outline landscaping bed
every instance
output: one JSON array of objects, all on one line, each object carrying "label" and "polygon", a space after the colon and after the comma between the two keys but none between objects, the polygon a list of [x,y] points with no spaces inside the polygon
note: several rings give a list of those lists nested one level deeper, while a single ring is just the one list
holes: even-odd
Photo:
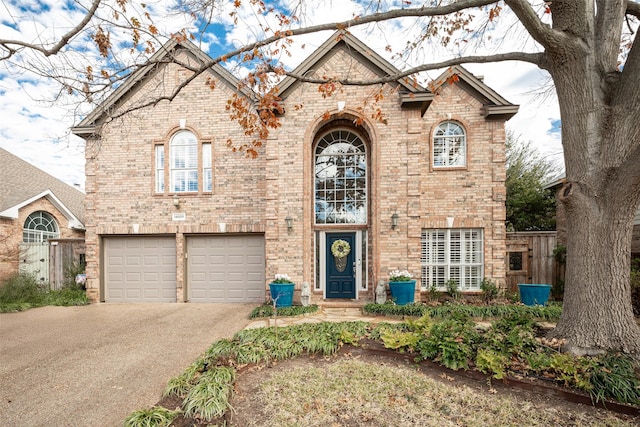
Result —
[{"label": "landscaping bed", "polygon": [[[231,340],[223,340],[216,343],[181,375],[170,381],[158,407],[132,413],[126,425],[170,425],[141,423],[160,412],[168,413],[175,425],[310,425],[306,419],[290,423],[272,419],[265,402],[257,399],[258,391],[274,373],[283,374],[276,380],[276,389],[283,393],[281,398],[272,392],[273,399],[291,400],[286,395],[286,377],[293,372],[291,366],[302,365],[307,372],[344,358],[357,359],[370,364],[371,377],[361,379],[366,384],[376,384],[388,372],[375,373],[382,357],[391,365],[401,365],[413,371],[412,381],[422,381],[422,376],[428,375],[446,385],[457,381],[491,398],[499,390],[530,402],[530,396],[539,396],[551,406],[577,405],[565,400],[566,396],[573,395],[606,405],[608,409],[622,408],[627,415],[613,416],[610,411],[603,414],[604,418],[582,417],[583,405],[567,411],[567,407],[551,411],[554,415],[526,425],[575,425],[578,419],[582,425],[629,425],[638,420],[638,404],[640,400],[640,382],[635,371],[628,364],[628,359],[618,355],[608,355],[602,358],[578,358],[560,353],[532,332],[537,330],[529,316],[500,318],[491,328],[477,330],[463,313],[455,313],[438,322],[427,317],[400,324],[381,323],[376,326],[361,322],[326,323],[297,325],[284,328],[265,328],[241,331]],[[383,414],[389,411],[381,403],[361,395],[353,397],[361,406],[374,406],[360,417],[344,419],[335,414],[334,425],[395,425],[383,415],[379,424],[375,424],[376,413]],[[429,387],[414,384],[393,399],[409,400],[427,398]],[[307,411],[331,408],[320,387],[313,402],[325,402],[310,405]],[[327,373],[316,372],[316,380],[331,386],[336,378]],[[517,417],[522,410],[508,409],[515,417],[506,424],[523,424]],[[311,389],[297,391],[296,401],[314,394]],[[489,413],[503,404],[477,403]],[[439,414],[452,422],[459,422],[458,415]],[[415,420],[424,420],[430,414],[416,414]],[[611,401],[612,395],[621,400],[615,406]],[[513,408],[513,402],[505,401],[504,408]],[[409,421],[406,425],[429,425],[419,421],[413,424]],[[533,413],[537,413],[537,403],[531,403]],[[291,414],[291,420],[299,419],[299,415]],[[546,387],[534,389],[541,384]]]}]

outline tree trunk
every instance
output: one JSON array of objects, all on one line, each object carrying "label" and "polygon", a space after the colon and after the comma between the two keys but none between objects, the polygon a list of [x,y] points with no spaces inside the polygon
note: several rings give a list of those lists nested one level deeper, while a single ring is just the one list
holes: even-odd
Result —
[{"label": "tree trunk", "polygon": [[[562,316],[551,336],[566,339],[565,350],[578,355],[598,354],[606,350],[620,351],[640,356],[640,329],[635,320],[631,303],[630,274],[630,251],[633,217],[637,204],[634,197],[620,198],[622,191],[610,188],[610,192],[599,197],[584,191],[580,186],[569,182],[561,191],[561,200],[567,208],[567,263],[565,290]],[[604,175],[600,181],[607,181]]]},{"label": "tree trunk", "polygon": [[563,311],[556,328],[550,335],[565,339],[565,350],[578,355],[597,354],[608,350],[621,351],[640,357],[640,329],[634,318],[631,302],[630,275],[630,257],[633,217],[640,201],[640,183],[636,126],[628,126],[629,107],[624,104],[624,97],[618,97],[614,94],[624,88],[619,87],[618,75],[602,69],[594,52],[566,49],[557,49],[549,68],[557,90],[562,119],[562,133],[566,170],[566,182],[558,200],[564,204],[567,222],[567,263]]}]

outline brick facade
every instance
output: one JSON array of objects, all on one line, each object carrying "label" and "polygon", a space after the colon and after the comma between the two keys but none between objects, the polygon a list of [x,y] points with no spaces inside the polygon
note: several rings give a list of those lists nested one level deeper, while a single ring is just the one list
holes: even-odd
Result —
[{"label": "brick facade", "polygon": [[23,227],[28,216],[35,212],[44,211],[52,215],[55,219],[59,229],[60,238],[77,238],[82,239],[85,233],[81,230],[73,229],[68,226],[69,221],[45,196],[20,209],[18,219],[0,218],[0,236],[2,236],[0,243],[0,284],[12,275],[18,272],[20,260],[20,244],[23,240]]},{"label": "brick facade", "polygon": [[[204,234],[261,233],[265,239],[266,286],[276,273],[287,273],[294,279],[298,292],[303,281],[313,288],[312,303],[321,300],[324,292],[316,282],[317,239],[322,231],[348,230],[366,231],[367,288],[359,288],[358,299],[373,300],[376,283],[387,280],[391,269],[407,269],[419,277],[421,269],[421,232],[427,228],[447,228],[446,217],[454,218],[453,228],[480,228],[484,234],[484,275],[501,285],[505,283],[505,141],[504,120],[486,120],[486,107],[462,84],[443,85],[423,115],[417,108],[402,108],[397,85],[388,85],[380,105],[386,117],[386,124],[373,121],[360,110],[376,89],[369,87],[346,87],[332,97],[324,98],[315,85],[297,84],[286,93],[281,127],[273,131],[255,160],[231,151],[227,145],[228,137],[237,145],[246,142],[238,125],[230,120],[224,105],[233,91],[217,74],[196,77],[174,100],[140,110],[100,126],[99,136],[87,137],[86,224],[87,287],[89,295],[95,301],[104,300],[101,238],[113,235],[170,235],[176,238],[176,281],[178,302],[187,300],[184,256],[185,236]],[[368,188],[367,225],[315,225],[314,217],[314,144],[320,133],[332,126],[346,127],[361,135],[367,150]],[[178,195],[179,208],[174,207],[172,193],[156,194],[154,172],[154,146],[167,143],[182,121],[202,141],[211,143],[213,148],[213,191]],[[467,133],[467,167],[442,170],[432,168],[433,134],[438,123],[452,119],[463,125]],[[364,79],[377,77],[367,62],[337,48],[334,54],[325,57],[316,70],[317,75],[347,75],[351,78]],[[185,76],[176,65],[169,65],[141,83],[120,108],[157,94],[159,89]],[[185,221],[173,221],[172,213],[185,213]],[[392,230],[391,217],[396,212],[400,226]],[[209,77],[217,81],[213,93],[206,84]],[[285,217],[292,218],[292,231],[287,230]],[[353,125],[358,118],[363,124]]]}]

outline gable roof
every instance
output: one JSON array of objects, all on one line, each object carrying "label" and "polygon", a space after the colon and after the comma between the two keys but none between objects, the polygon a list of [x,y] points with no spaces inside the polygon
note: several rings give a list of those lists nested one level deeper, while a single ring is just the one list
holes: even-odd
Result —
[{"label": "gable roof", "polygon": [[[140,68],[121,85],[111,93],[103,103],[89,114],[76,126],[71,129],[72,133],[81,136],[87,136],[97,133],[97,128],[109,110],[113,109],[139,84],[155,71],[158,65],[164,62],[170,62],[174,52],[182,48],[201,62],[207,64],[212,58],[189,40],[170,39],[149,59],[148,64]],[[345,50],[373,72],[380,77],[389,76],[400,73],[397,68],[350,33],[339,30],[330,37],[292,72],[297,75],[304,75],[316,69],[328,60],[341,49]],[[518,106],[510,103],[476,77],[462,66],[454,66],[446,70],[436,81],[438,86],[449,80],[448,76],[458,75],[460,84],[483,104],[485,109],[485,119],[507,120],[517,113]],[[399,87],[400,100],[403,108],[420,109],[423,116],[435,96],[433,92],[419,85],[415,85],[404,77],[395,82]],[[243,86],[239,88],[239,80],[217,62],[208,69],[235,90],[241,90],[244,95],[255,100],[255,94]],[[301,82],[289,75],[278,84],[278,94],[284,100]]]},{"label": "gable roof", "polygon": [[[337,31],[298,66],[293,70],[293,74],[300,75],[305,75],[317,69],[339,51],[344,50],[377,75],[381,77],[391,76],[400,72],[399,70],[357,38],[350,33],[343,31]],[[406,108],[420,108],[423,115],[434,97],[433,93],[419,85],[415,85],[403,78],[396,81],[401,97],[402,106]],[[278,94],[284,100],[301,82],[288,75],[278,86]]]},{"label": "gable roof", "polygon": [[23,207],[43,197],[47,198],[69,221],[70,228],[84,229],[85,199],[85,193],[65,183],[7,151],[0,147],[0,163],[2,167],[0,171],[0,217],[15,219],[18,218],[18,210]]},{"label": "gable roof", "polygon": [[484,105],[484,110],[485,118],[497,120],[508,120],[517,113],[519,106],[509,102],[472,73],[462,66],[456,65],[449,68],[436,79],[436,87],[440,87],[448,81],[455,75],[459,78],[456,84],[459,84],[468,92]]},{"label": "gable roof", "polygon": [[[90,113],[76,126],[71,129],[72,133],[81,136],[86,136],[96,133],[97,127],[104,118],[109,110],[113,110],[137,85],[141,83],[156,70],[159,64],[172,62],[171,58],[179,49],[184,49],[196,59],[204,64],[209,63],[213,59],[192,42],[188,40],[182,40],[170,39],[149,58],[147,65],[140,68],[135,72],[121,85],[116,89],[95,109]],[[247,96],[252,97],[252,92],[244,87],[240,88],[238,87],[239,80],[232,74],[218,63],[216,63],[208,69],[214,74],[223,82],[227,84],[234,90],[239,90]]]},{"label": "gable roof", "polygon": [[[337,31],[295,69],[292,74],[304,75],[317,69],[341,49],[345,50],[380,77],[389,76],[401,73],[398,69],[350,33],[342,31]],[[448,82],[453,75],[457,75],[459,80],[455,83],[460,85],[483,104],[485,109],[485,118],[501,120],[507,120],[517,113],[519,106],[509,102],[462,66],[451,66],[436,79],[436,89]],[[434,93],[423,87],[411,83],[403,77],[395,82],[399,87],[401,103],[404,108],[420,108],[423,115],[434,98]],[[294,77],[288,76],[278,85],[280,97],[284,98],[300,84]]]}]

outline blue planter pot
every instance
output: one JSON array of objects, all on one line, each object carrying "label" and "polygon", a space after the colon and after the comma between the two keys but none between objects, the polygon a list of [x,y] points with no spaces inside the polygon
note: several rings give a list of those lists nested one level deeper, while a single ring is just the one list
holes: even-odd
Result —
[{"label": "blue planter pot", "polygon": [[295,284],[291,283],[281,283],[283,284],[269,283],[271,297],[276,303],[276,308],[292,306]]},{"label": "blue planter pot", "polygon": [[391,295],[397,305],[405,305],[409,303],[413,303],[415,295],[415,286],[416,280],[409,280],[411,281],[397,282],[389,282],[389,286],[391,293]]},{"label": "blue planter pot", "polygon": [[545,284],[518,284],[521,302],[527,306],[540,305],[545,305],[548,301],[551,289],[551,285]]}]

